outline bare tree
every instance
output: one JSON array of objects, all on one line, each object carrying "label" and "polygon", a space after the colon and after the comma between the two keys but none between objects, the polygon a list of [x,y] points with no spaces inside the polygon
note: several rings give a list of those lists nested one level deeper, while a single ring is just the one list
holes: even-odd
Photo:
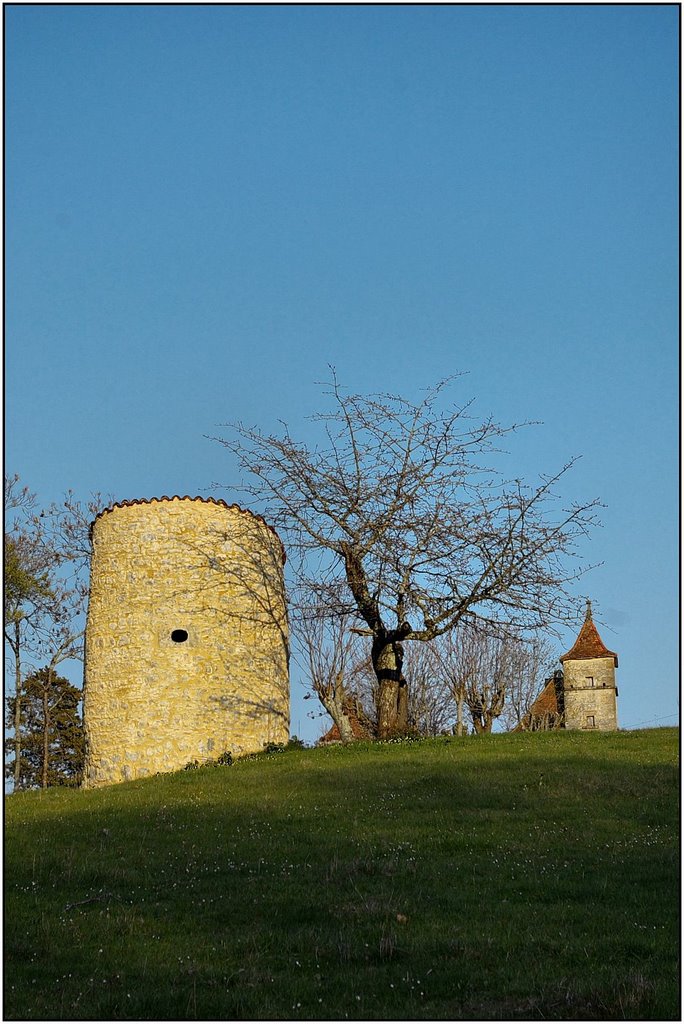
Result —
[{"label": "bare tree", "polygon": [[291,605],[294,640],[304,660],[311,689],[338,729],[342,743],[348,743],[357,738],[354,731],[353,718],[365,726],[365,731],[369,736],[373,730],[371,723],[366,722],[359,698],[353,687],[352,679],[358,656],[358,639],[350,630],[350,621],[347,615],[333,615],[325,605],[307,603],[301,596]]},{"label": "bare tree", "polygon": [[6,531],[4,537],[4,637],[10,652],[14,671],[14,750],[15,758],[14,787],[19,788],[20,783],[22,684],[26,658],[39,646],[40,630],[49,616],[49,609],[54,606],[54,574],[58,558],[45,533],[35,512],[36,496],[26,488],[19,485],[19,476],[5,477],[5,501]]},{"label": "bare tree", "polygon": [[237,422],[231,439],[219,439],[256,481],[244,487],[304,561],[313,550],[329,555],[324,570],[330,580],[346,584],[343,610],[350,612],[371,640],[371,661],[377,681],[377,726],[380,739],[408,729],[408,693],[403,668],[405,642],[428,641],[445,634],[465,620],[477,620],[483,627],[500,628],[504,622],[510,632],[520,633],[569,616],[566,586],[580,574],[566,563],[575,553],[575,540],[595,524],[596,500],[562,506],[553,490],[572,464],[528,487],[518,480],[507,480],[483,459],[500,457],[496,445],[517,426],[502,427],[490,419],[476,425],[469,415],[470,403],[441,412],[438,408],[446,384],[437,384],[418,404],[396,396],[345,394],[334,378],[328,390],[333,410],[313,417],[326,434],[322,448],[296,441],[285,426],[279,434],[267,434]]},{"label": "bare tree", "polygon": [[408,708],[409,724],[411,731],[420,736],[436,736],[452,729],[456,708],[452,689],[442,669],[438,650],[439,641],[409,646],[404,667],[408,685]]},{"label": "bare tree", "polygon": [[434,649],[440,669],[448,684],[457,708],[456,734],[463,735],[464,711],[466,707],[474,729],[478,734],[491,732],[494,722],[499,718],[507,729],[513,728],[520,723],[544,685],[545,676],[553,662],[553,648],[548,639],[538,636],[525,640],[515,637],[483,633],[470,625],[464,624],[447,636],[440,638]]},{"label": "bare tree", "polygon": [[459,737],[468,732],[464,719],[468,685],[477,663],[477,647],[472,632],[463,627],[442,636],[432,643],[433,656],[437,664],[440,675],[444,679],[454,703],[457,717],[452,731]]},{"label": "bare tree", "polygon": [[517,641],[487,635],[477,638],[473,654],[472,670],[466,688],[465,698],[473,725],[476,734],[491,733],[494,721],[503,713],[507,692],[511,684],[514,668],[514,654]]},{"label": "bare tree", "polygon": [[510,681],[511,657],[516,641],[483,633],[468,623],[464,623],[448,637],[444,637],[437,648],[437,655],[457,707],[457,718],[456,733],[462,735],[464,727],[463,712],[467,708],[475,732],[479,734],[491,732],[494,721],[502,714]]},{"label": "bare tree", "polygon": [[502,722],[507,729],[513,729],[521,724],[552,673],[558,658],[557,652],[548,638],[537,636],[526,643],[522,642],[515,645],[511,652],[511,669],[504,708],[501,717]]},{"label": "bare tree", "polygon": [[95,492],[85,503],[78,500],[70,490],[62,503],[53,503],[41,512],[35,519],[54,554],[56,570],[54,574],[51,600],[45,617],[38,632],[42,660],[46,663],[48,674],[53,674],[57,666],[67,660],[83,660],[85,617],[88,595],[91,555],[90,525],[94,517],[112,499]]},{"label": "bare tree", "polygon": [[22,701],[22,681],[25,671],[40,662],[47,663],[49,673],[53,673],[59,664],[70,659],[82,660],[85,606],[87,600],[90,553],[89,524],[104,499],[97,493],[84,505],[69,492],[62,503],[39,510],[36,495],[21,485],[17,475],[5,479],[6,530],[5,535],[5,639],[13,660],[15,697],[13,704],[14,718],[14,786],[20,787]]},{"label": "bare tree", "polygon": [[43,529],[50,535],[53,546],[59,552],[62,563],[70,568],[70,577],[75,587],[78,583],[78,589],[87,591],[92,551],[91,536],[91,528],[93,521],[100,512],[114,502],[114,495],[94,491],[86,501],[78,500],[73,491],[69,490],[65,493],[63,502],[53,503],[40,512],[40,519]]}]

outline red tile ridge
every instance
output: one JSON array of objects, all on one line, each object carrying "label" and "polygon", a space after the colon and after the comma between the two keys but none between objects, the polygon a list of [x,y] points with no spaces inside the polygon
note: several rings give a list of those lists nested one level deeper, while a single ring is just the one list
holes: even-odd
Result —
[{"label": "red tile ridge", "polygon": [[543,689],[530,708],[530,714],[542,715],[548,713],[552,713],[556,714],[559,712],[557,692],[555,679],[553,677],[546,682]]},{"label": "red tile ridge", "polygon": [[542,718],[545,716],[558,716],[561,712],[558,700],[558,692],[555,678],[551,677],[546,682],[542,690],[528,710],[521,721],[512,731],[516,732],[528,728],[535,718]]},{"label": "red tile ridge", "polygon": [[568,660],[582,660],[609,657],[614,659],[614,665],[618,668],[618,657],[616,653],[606,648],[594,624],[589,610],[576,641],[572,648],[560,657],[559,662],[563,663]]}]

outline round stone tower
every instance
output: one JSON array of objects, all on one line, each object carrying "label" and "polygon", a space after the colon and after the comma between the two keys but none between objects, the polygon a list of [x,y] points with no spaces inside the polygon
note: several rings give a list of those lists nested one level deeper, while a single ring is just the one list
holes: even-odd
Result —
[{"label": "round stone tower", "polygon": [[283,572],[284,550],[276,533],[259,516],[219,500],[175,496],[117,503],[98,514],[92,526],[92,567],[86,635],[84,714],[86,741],[85,786],[96,786],[181,768],[191,761],[206,761],[231,750],[233,755],[261,750],[267,742],[288,742],[289,728],[288,636]]}]

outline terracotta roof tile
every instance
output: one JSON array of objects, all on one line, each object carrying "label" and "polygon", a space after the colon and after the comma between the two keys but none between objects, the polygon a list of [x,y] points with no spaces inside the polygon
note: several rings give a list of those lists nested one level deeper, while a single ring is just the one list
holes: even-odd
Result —
[{"label": "terracotta roof tile", "polygon": [[618,657],[616,653],[606,648],[593,622],[590,602],[588,602],[586,617],[577,639],[572,648],[558,659],[562,663],[568,660],[576,660],[612,657],[616,668],[618,664]]},{"label": "terracotta roof tile", "polygon": [[558,722],[558,716],[563,715],[563,709],[559,700],[559,694],[562,689],[562,680],[557,682],[555,677],[551,677],[546,684],[519,724],[515,727],[514,732],[533,728],[535,723],[545,719],[549,723]]},{"label": "terracotta roof tile", "polygon": [[533,716],[543,716],[549,714],[558,714],[560,710],[558,703],[557,690],[555,681],[552,677],[546,684],[546,685],[531,707],[529,714]]}]

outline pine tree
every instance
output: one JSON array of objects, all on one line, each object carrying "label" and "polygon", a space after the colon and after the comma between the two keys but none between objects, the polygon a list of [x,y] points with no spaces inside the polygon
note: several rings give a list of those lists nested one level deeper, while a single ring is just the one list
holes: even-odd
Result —
[{"label": "pine tree", "polygon": [[[84,759],[84,733],[79,707],[83,693],[66,679],[56,674],[52,666],[46,666],[27,677],[23,682],[21,708],[21,749],[19,771],[19,788],[34,788],[58,785],[76,786],[81,782]],[[15,718],[15,695],[6,698],[7,726],[13,726]],[[13,738],[6,741],[5,747],[8,754],[14,754],[15,743]],[[6,776],[15,776],[14,759],[6,766]]]}]

